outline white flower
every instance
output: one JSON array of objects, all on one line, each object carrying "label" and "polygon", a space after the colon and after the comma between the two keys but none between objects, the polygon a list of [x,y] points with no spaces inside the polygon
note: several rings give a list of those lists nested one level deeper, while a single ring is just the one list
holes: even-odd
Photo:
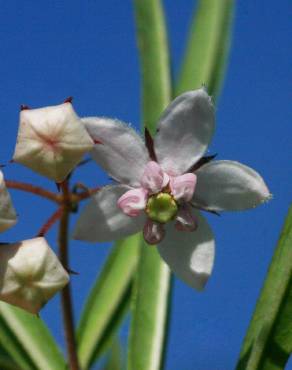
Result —
[{"label": "white flower", "polygon": [[4,178],[2,173],[0,170],[0,232],[2,232],[8,229],[16,224],[17,220],[17,216],[14,208],[12,204],[10,196],[6,188]]},{"label": "white flower", "polygon": [[198,209],[217,211],[241,210],[254,207],[270,198],[270,194],[262,178],[253,170],[239,163],[230,161],[209,161],[202,158],[213,135],[215,123],[213,106],[210,98],[204,89],[184,93],[174,100],[164,112],[159,122],[156,136],[152,146],[148,136],[147,148],[139,136],[130,128],[119,121],[102,118],[87,118],[82,120],[94,141],[102,143],[95,146],[92,152],[93,157],[119,184],[105,187],[93,197],[90,203],[86,206],[77,223],[74,234],[74,238],[92,242],[114,240],[137,232],[142,229],[146,242],[157,245],[160,255],[178,277],[194,288],[202,289],[212,271],[215,249],[214,237],[210,228]]},{"label": "white flower", "polygon": [[68,283],[69,279],[68,273],[64,269],[56,256],[43,237],[39,237],[33,239],[22,241],[18,243],[0,245],[0,300],[17,306],[31,313],[36,314],[56,292],[60,290]]},{"label": "white flower", "polygon": [[57,182],[62,182],[72,170],[80,161],[85,153],[92,149],[94,144],[74,110],[70,101],[64,104],[36,109],[23,109],[20,113],[20,121],[16,147],[14,153],[13,160],[30,168],[34,171]]}]

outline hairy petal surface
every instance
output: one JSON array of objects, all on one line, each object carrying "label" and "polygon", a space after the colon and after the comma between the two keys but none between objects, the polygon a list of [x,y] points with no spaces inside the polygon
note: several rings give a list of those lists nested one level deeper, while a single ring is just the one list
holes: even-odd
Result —
[{"label": "hairy petal surface", "polygon": [[17,306],[31,313],[36,314],[52,296],[66,285],[69,281],[69,275],[64,269],[59,260],[47,243],[43,237],[22,241],[18,243],[1,245],[0,248],[0,299],[6,302]]},{"label": "hairy petal surface", "polygon": [[2,232],[6,230],[15,225],[17,221],[17,217],[16,212],[14,208],[9,194],[6,188],[3,174],[0,170],[0,232]]},{"label": "hairy petal surface", "polygon": [[211,229],[204,218],[200,214],[199,212],[195,212],[195,217],[198,223],[197,229],[193,232],[179,231],[175,228],[174,222],[166,225],[166,233],[165,237],[157,247],[161,256],[176,276],[185,282],[185,283],[198,290],[202,290],[204,287],[212,271],[215,253],[215,246],[214,237]]},{"label": "hairy petal surface", "polygon": [[148,152],[142,139],[132,128],[120,121],[106,118],[89,117],[81,119],[90,135],[97,144],[96,144],[91,152],[93,158],[108,174],[120,183],[128,184],[135,187],[139,186],[142,175],[146,165],[149,160]]},{"label": "hairy petal surface", "polygon": [[213,135],[215,125],[214,108],[210,97],[205,90],[202,88],[197,90],[184,93],[175,99],[167,108],[161,118],[158,124],[158,131],[155,138],[155,150],[158,161],[166,172],[171,175],[179,175],[186,172],[196,162],[203,156]]},{"label": "hairy petal surface", "polygon": [[129,187],[121,185],[105,186],[95,195],[91,198],[90,202],[86,205],[79,218],[75,227],[73,235],[74,239],[82,240],[90,242],[101,242],[110,241],[134,234],[142,229],[145,221],[145,217],[144,213],[136,217],[127,216],[117,205],[118,199],[129,190]]},{"label": "hairy petal surface", "polygon": [[270,199],[271,195],[262,177],[255,171],[249,167],[237,162],[223,160],[225,161],[213,161],[203,166],[196,172],[197,178],[197,184],[193,199],[193,203],[198,206],[216,211],[233,211],[242,210],[255,207],[260,204]]}]

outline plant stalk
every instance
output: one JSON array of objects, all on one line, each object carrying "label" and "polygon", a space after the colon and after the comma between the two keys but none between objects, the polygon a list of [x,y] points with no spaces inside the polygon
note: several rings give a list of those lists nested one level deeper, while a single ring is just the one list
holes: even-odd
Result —
[{"label": "plant stalk", "polygon": [[[69,366],[70,370],[78,370],[80,369],[78,361],[76,344],[74,328],[74,322],[70,282],[61,292],[61,298],[63,318],[65,337],[68,356]],[[70,209],[71,204],[70,201],[70,194],[68,184],[69,183],[65,180],[61,185],[62,192],[63,196],[63,210],[60,222],[58,239],[59,243],[59,254],[60,260],[64,267],[68,272],[69,268],[68,243],[68,232]]]}]

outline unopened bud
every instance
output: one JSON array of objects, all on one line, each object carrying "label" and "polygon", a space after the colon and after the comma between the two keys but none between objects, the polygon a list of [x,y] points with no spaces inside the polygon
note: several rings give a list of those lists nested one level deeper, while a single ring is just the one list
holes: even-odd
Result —
[{"label": "unopened bud", "polygon": [[34,171],[55,181],[60,182],[64,181],[67,176],[80,161],[85,153],[91,150],[94,144],[81,121],[75,112],[71,103],[67,102],[60,105],[35,109],[23,110],[20,113],[20,121],[16,147],[14,153],[13,160],[30,168]]},{"label": "unopened bud", "polygon": [[46,303],[51,298],[69,282],[69,275],[62,266],[57,257],[51,249],[43,237],[39,237],[33,239],[22,241],[18,243],[0,245],[0,299],[6,302],[19,307],[31,313],[36,314]]},{"label": "unopened bud", "polygon": [[2,232],[10,228],[10,227],[14,226],[17,221],[17,216],[14,208],[9,194],[6,188],[4,178],[2,173],[0,170],[0,232]]}]

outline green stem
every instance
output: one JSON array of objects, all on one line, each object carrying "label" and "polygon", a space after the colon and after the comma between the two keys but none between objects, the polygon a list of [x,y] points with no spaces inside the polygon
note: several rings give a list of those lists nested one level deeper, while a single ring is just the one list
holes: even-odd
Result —
[{"label": "green stem", "polygon": [[[69,364],[71,370],[80,370],[78,361],[76,343],[74,329],[74,322],[70,283],[61,291],[61,296],[63,319],[65,336],[68,356]],[[63,193],[63,211],[62,216],[60,221],[59,232],[59,254],[60,260],[66,270],[69,270],[68,242],[68,232],[70,209],[71,205],[70,200],[70,194],[67,181],[66,181],[60,185]]]}]

